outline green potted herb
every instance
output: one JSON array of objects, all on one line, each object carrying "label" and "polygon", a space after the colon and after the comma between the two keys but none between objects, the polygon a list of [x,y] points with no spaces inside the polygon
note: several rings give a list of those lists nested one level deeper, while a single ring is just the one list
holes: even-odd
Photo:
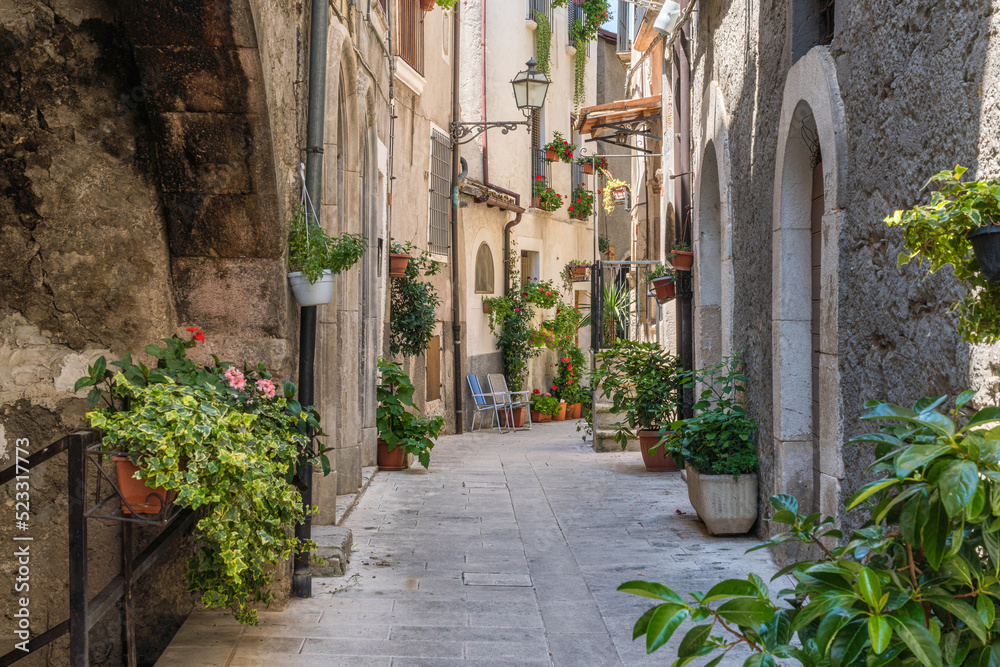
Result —
[{"label": "green potted herb", "polygon": [[633,637],[644,637],[648,654],[663,647],[687,619],[695,623],[675,645],[680,665],[699,657],[716,665],[734,646],[747,653],[745,665],[866,665],[905,666],[988,665],[996,661],[998,645],[997,605],[1000,589],[996,574],[1000,569],[1000,507],[992,500],[1000,496],[1000,469],[994,446],[1000,409],[992,405],[975,412],[962,410],[976,392],[962,392],[951,410],[939,410],[948,397],[922,398],[911,407],[869,401],[863,419],[884,423],[879,432],[854,437],[848,444],[869,446],[873,479],[845,501],[845,525],[857,527],[846,540],[832,517],[800,510],[798,501],[790,495],[771,496],[772,522],[788,529],[750,550],[794,544],[798,557],[782,570],[792,583],[774,595],[759,575],[721,581],[705,592],[683,596],[664,585],[646,580],[629,581],[617,590],[650,598],[658,602],[635,623]]},{"label": "green potted herb", "polygon": [[148,345],[145,352],[157,361],[152,369],[126,355],[109,365],[102,356],[76,384],[77,391],[90,386],[88,423],[102,431],[102,449],[117,460],[120,513],[165,514],[164,502],[199,511],[193,532],[195,553],[188,561],[187,580],[191,591],[200,591],[204,606],[231,609],[241,623],[257,623],[255,604],[272,601],[271,587],[278,562],[300,549],[314,549],[314,544],[297,540],[288,528],[305,520],[305,512],[294,474],[304,462],[316,462],[329,472],[329,460],[313,453],[310,432],[322,436],[314,409],[298,404],[293,383],[278,384],[263,365],[241,367],[217,360],[210,366],[187,359],[186,351],[206,338],[197,327],[191,327],[192,340],[164,339],[164,346]]},{"label": "green potted herb", "polygon": [[664,303],[675,297],[676,293],[675,278],[673,269],[663,264],[657,264],[647,271],[646,278],[652,288],[659,303]]},{"label": "green potted herb", "polygon": [[333,295],[334,275],[343,272],[356,264],[367,249],[367,239],[361,234],[344,234],[338,238],[331,238],[322,227],[317,224],[302,205],[297,205],[290,224],[289,239],[289,281],[294,295],[301,306],[314,306],[329,303]]},{"label": "green potted herb", "polygon": [[559,209],[562,205],[562,196],[555,192],[552,188],[548,187],[547,182],[544,176],[538,174],[533,187],[533,193],[532,206],[542,210],[551,212]]},{"label": "green potted herb", "polygon": [[621,340],[609,349],[597,353],[593,385],[612,401],[611,412],[624,418],[617,426],[614,438],[624,451],[630,438],[638,435],[642,457],[648,471],[674,471],[678,469],[674,459],[662,448],[654,452],[660,439],[677,419],[682,387],[686,381],[681,371],[679,358],[667,352],[658,344]]},{"label": "green potted herb", "polygon": [[672,244],[672,255],[671,264],[675,270],[684,271],[690,271],[693,265],[693,254],[689,243],[685,242],[681,242]]},{"label": "green potted herb", "polygon": [[906,250],[898,256],[897,265],[902,265],[922,255],[928,259],[932,273],[950,263],[953,267],[953,274],[969,288],[966,297],[951,307],[958,312],[959,331],[967,341],[992,343],[1000,341],[1000,179],[961,182],[967,169],[957,165],[954,172],[944,171],[933,176],[927,184],[937,183],[939,188],[931,193],[931,203],[897,211],[885,220],[888,225],[901,227]]},{"label": "green potted herb", "polygon": [[546,160],[550,162],[559,161],[567,163],[572,163],[574,159],[574,154],[576,150],[576,146],[566,141],[560,132],[554,130],[553,135],[553,140],[545,145],[544,149],[546,153]]},{"label": "green potted herb", "polygon": [[379,357],[378,364],[380,375],[376,396],[378,404],[376,416],[378,432],[378,465],[381,470],[402,470],[406,465],[406,454],[413,455],[425,469],[429,466],[430,452],[444,425],[444,417],[438,416],[428,418],[421,416],[419,411],[413,404],[414,385],[399,365]]},{"label": "green potted herb", "polygon": [[694,404],[692,417],[674,422],[670,426],[671,431],[661,444],[677,459],[685,461],[689,499],[711,535],[745,534],[756,522],[758,514],[758,460],[754,443],[755,423],[746,413],[740,402],[746,381],[738,354],[725,358],[721,363],[697,370],[687,383],[703,388],[698,401]]},{"label": "green potted herb", "polygon": [[540,390],[535,389],[530,397],[531,407],[531,417],[533,422],[538,423],[550,421],[560,412],[560,403],[558,399],[547,392],[543,394]]}]

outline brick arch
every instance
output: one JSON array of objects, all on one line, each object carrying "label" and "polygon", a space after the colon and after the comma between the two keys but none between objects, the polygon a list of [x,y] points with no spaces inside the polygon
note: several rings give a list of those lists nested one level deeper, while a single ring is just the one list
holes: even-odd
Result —
[{"label": "brick arch", "polygon": [[154,134],[155,154],[166,227],[178,323],[195,323],[218,335],[283,336],[288,303],[284,261],[284,221],[280,210],[260,52],[249,0],[125,0],[119,9],[143,78],[143,96]]}]

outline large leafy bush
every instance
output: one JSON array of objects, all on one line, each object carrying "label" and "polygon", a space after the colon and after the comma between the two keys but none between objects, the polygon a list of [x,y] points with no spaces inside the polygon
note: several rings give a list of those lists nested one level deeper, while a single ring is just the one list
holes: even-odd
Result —
[{"label": "large leafy bush", "polygon": [[440,416],[430,417],[423,417],[413,403],[414,387],[410,379],[399,365],[379,357],[378,362],[380,377],[376,393],[378,403],[377,414],[378,437],[385,442],[389,451],[401,446],[408,454],[413,454],[426,469],[429,465],[430,451],[434,446],[444,425],[444,418]]},{"label": "large leafy bush", "polygon": [[799,514],[795,498],[777,495],[770,500],[776,511],[771,520],[789,528],[758,548],[789,542],[809,544],[812,557],[793,563],[775,576],[792,575],[794,586],[779,593],[785,601],[775,602],[760,576],[722,581],[705,593],[694,592],[686,599],[666,586],[648,581],[625,582],[618,590],[661,600],[635,623],[634,638],[645,635],[648,653],[662,647],[686,619],[697,623],[679,642],[677,666],[701,656],[715,656],[707,665],[715,665],[736,645],[746,646],[752,653],[745,666],[773,666],[788,659],[812,667],[863,665],[987,666],[1000,662],[996,605],[1000,590],[1000,407],[987,407],[967,417],[961,411],[974,392],[961,393],[950,415],[939,411],[946,398],[922,399],[911,408],[871,401],[864,419],[886,421],[881,430],[851,439],[851,445],[874,445],[876,461],[872,469],[882,477],[861,488],[846,504],[848,511],[863,513],[868,519],[842,546],[835,546],[843,537],[831,517]]},{"label": "large leafy bush", "polygon": [[442,264],[433,260],[427,250],[417,255],[414,246],[394,244],[393,251],[412,255],[407,265],[404,277],[391,279],[391,310],[389,351],[392,356],[418,356],[426,350],[433,335],[437,319],[436,310],[442,301],[433,285],[422,278],[436,275]]}]

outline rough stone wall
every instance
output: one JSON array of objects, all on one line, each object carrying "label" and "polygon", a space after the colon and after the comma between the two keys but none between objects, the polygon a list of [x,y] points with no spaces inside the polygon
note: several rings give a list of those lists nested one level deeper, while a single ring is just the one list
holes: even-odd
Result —
[{"label": "rough stone wall", "polygon": [[[160,23],[160,32],[138,45],[139,31],[124,28],[137,21],[148,29],[155,12],[136,18],[129,4],[94,0],[12,0],[0,6],[0,255],[5,259],[0,286],[0,467],[11,464],[15,439],[28,438],[32,452],[84,424],[85,402],[71,391],[74,382],[98,355],[114,358],[198,323],[210,339],[200,353],[214,352],[225,358],[263,360],[283,378],[292,378],[297,326],[285,291],[283,255],[288,188],[299,153],[301,50],[299,39],[301,4],[206,3],[205,7],[230,17],[222,24],[194,21],[216,39],[234,24],[248,40],[207,58],[184,57],[161,41],[177,34],[177,23]],[[31,607],[36,633],[66,618],[66,458],[60,455],[32,473],[32,518],[47,539],[34,542]],[[140,664],[151,664],[196,601],[181,579],[189,549],[183,545],[144,576],[138,597]],[[243,170],[254,154],[236,151],[246,138],[205,131],[204,125],[173,123],[180,115],[227,113],[234,98],[252,96],[246,111],[280,118],[273,124],[260,121],[260,160],[271,167]],[[118,525],[90,522],[90,591],[95,595],[118,571],[121,557]],[[111,613],[92,632],[91,665],[118,665],[121,658],[117,613]],[[24,662],[29,665],[66,665],[66,643],[63,639]],[[232,201],[248,184],[271,199],[270,213]],[[221,170],[235,179],[215,178],[215,185],[237,184],[231,191],[170,187],[179,183],[204,183]],[[10,635],[13,594],[0,600],[5,637]],[[185,256],[204,256],[214,268],[199,273],[184,265]],[[238,71],[257,61],[257,77],[240,85]],[[0,489],[5,510],[13,512],[13,486]],[[262,255],[272,268],[246,271]],[[12,576],[10,558],[0,563],[5,582]],[[0,539],[10,541],[9,522],[0,522]],[[272,290],[258,299],[236,297],[259,296],[262,283]],[[205,314],[195,323],[181,313]],[[178,203],[178,192],[194,193]]]},{"label": "rough stone wall", "polygon": [[[837,6],[837,33],[831,45],[847,119],[847,181],[841,185],[844,206],[840,236],[839,354],[843,429],[846,438],[871,428],[858,421],[864,399],[884,398],[907,405],[922,395],[954,394],[971,384],[982,391],[978,400],[996,399],[995,381],[986,377],[997,356],[989,350],[971,350],[954,332],[955,320],[946,310],[964,291],[945,271],[929,277],[924,267],[895,268],[895,258],[902,249],[900,234],[882,223],[887,214],[927,198],[919,189],[931,174],[959,163],[971,168],[978,178],[998,175],[995,102],[999,81],[996,65],[1000,52],[998,9],[987,0],[975,0],[950,7],[948,13],[934,12],[930,2],[855,1]],[[785,38],[790,14],[784,1],[762,2],[747,20],[747,4],[703,0],[694,30],[692,92],[693,151],[703,151],[706,138],[699,136],[702,100],[712,80],[719,82],[729,116],[735,286],[733,349],[746,351],[749,413],[759,422],[758,442],[762,460],[762,508],[775,485],[772,422],[771,256],[775,155],[785,76],[793,61]],[[842,499],[866,480],[869,456],[846,455]]]}]

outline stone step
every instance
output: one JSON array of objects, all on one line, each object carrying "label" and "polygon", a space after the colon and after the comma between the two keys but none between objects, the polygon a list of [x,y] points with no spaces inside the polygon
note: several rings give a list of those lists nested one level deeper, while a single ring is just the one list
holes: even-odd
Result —
[{"label": "stone step", "polygon": [[341,526],[312,526],[312,538],[317,544],[316,554],[324,563],[310,565],[310,573],[316,577],[339,577],[344,575],[350,556],[353,539],[352,531],[348,528]]}]

